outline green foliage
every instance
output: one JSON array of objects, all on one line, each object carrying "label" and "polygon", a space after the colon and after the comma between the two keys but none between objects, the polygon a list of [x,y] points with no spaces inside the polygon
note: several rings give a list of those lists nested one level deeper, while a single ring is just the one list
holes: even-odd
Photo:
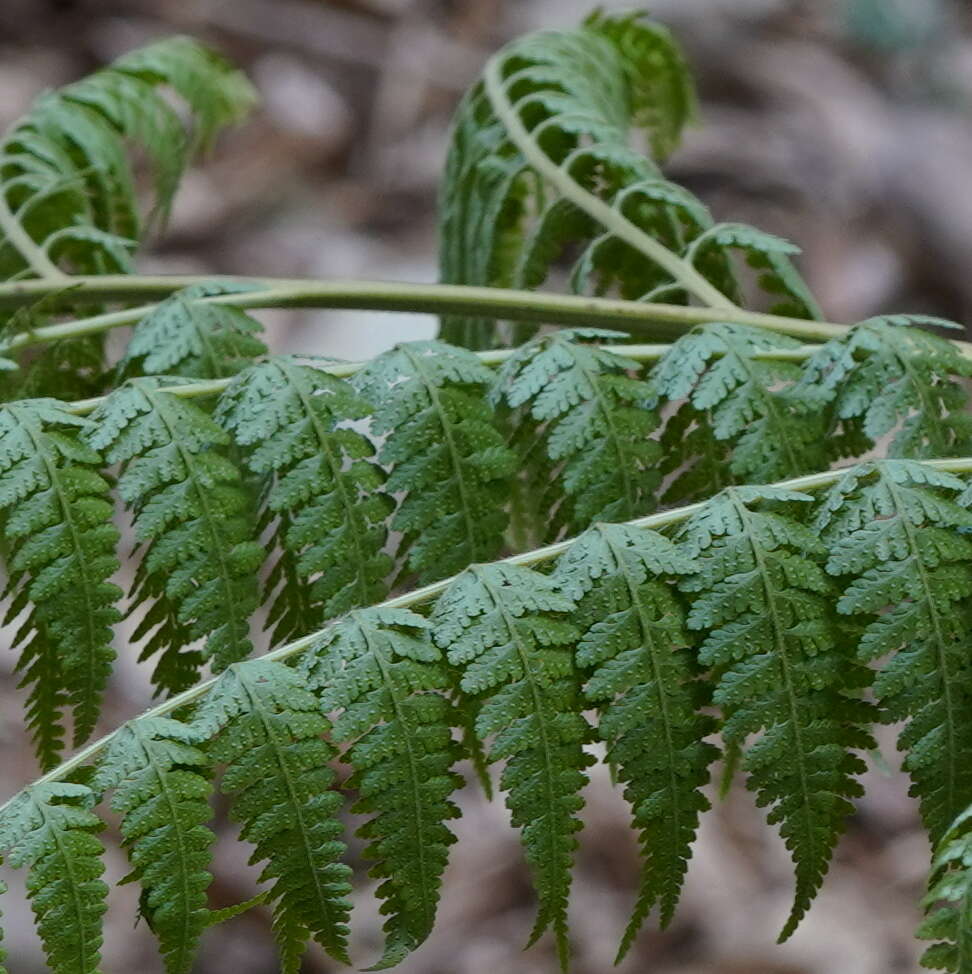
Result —
[{"label": "green foliage", "polygon": [[63,713],[72,712],[75,746],[84,742],[95,727],[114,656],[111,627],[120,617],[116,604],[122,592],[108,580],[120,566],[115,553],[119,532],[112,522],[113,506],[108,496],[109,483],[100,472],[102,457],[78,438],[78,431],[89,427],[88,421],[71,414],[61,402],[49,399],[35,399],[0,405],[0,516],[7,580],[4,596],[10,600],[4,623],[21,622],[12,644],[22,649],[18,667],[24,685],[31,686],[25,717],[43,767],[55,765],[63,747]]},{"label": "green foliage", "polygon": [[86,785],[54,781],[31,785],[0,810],[0,846],[12,867],[28,869],[27,888],[49,967],[54,974],[93,974],[99,966],[102,937],[101,923],[108,888],[101,878],[104,868],[101,860],[102,846],[96,834],[104,827],[101,821],[91,810],[97,797]]},{"label": "green foliage", "polygon": [[120,365],[123,374],[168,375],[212,379],[234,375],[250,364],[252,360],[266,353],[268,347],[257,337],[263,327],[243,311],[230,305],[210,303],[202,298],[231,290],[224,287],[195,286],[176,293],[155,307],[136,325]]},{"label": "green foliage", "polygon": [[797,868],[794,907],[779,939],[787,939],[800,921],[822,882],[834,846],[861,788],[854,776],[864,770],[863,762],[851,752],[871,747],[869,707],[854,694],[869,682],[868,672],[854,663],[841,645],[832,615],[833,591],[818,560],[825,551],[813,531],[786,513],[785,504],[808,504],[809,495],[777,488],[737,487],[725,489],[690,518],[680,535],[697,560],[697,570],[679,586],[693,596],[687,627],[707,631],[697,653],[701,665],[712,668],[716,683],[713,699],[726,716],[721,731],[728,747],[741,747],[750,735],[761,735],[746,750],[742,765],[760,806],[771,806],[767,821],[777,825]]},{"label": "green foliage", "polygon": [[385,916],[386,945],[381,959],[370,971],[394,967],[428,937],[433,925],[448,848],[456,840],[443,822],[460,814],[450,798],[463,779],[450,770],[462,753],[450,734],[458,719],[445,693],[451,684],[440,650],[429,640],[429,622],[407,609],[373,609],[354,612],[325,633],[304,657],[301,668],[308,685],[319,692],[321,709],[338,713],[333,734],[335,741],[351,745],[345,757],[354,772],[345,784],[360,795],[352,811],[373,815],[358,833],[368,841],[364,857],[376,861],[369,874],[383,880],[377,890]]},{"label": "green foliage", "polygon": [[446,653],[449,663],[461,669],[460,689],[478,701],[475,731],[480,740],[489,739],[489,760],[506,760],[500,780],[514,825],[521,828],[526,856],[534,872],[539,903],[538,916],[529,942],[534,942],[549,926],[553,929],[562,968],[568,964],[567,903],[576,832],[582,827],[577,815],[584,804],[579,792],[587,780],[584,769],[594,762],[583,748],[592,738],[574,676],[570,645],[579,633],[565,617],[573,603],[546,577],[524,567],[495,564],[469,568],[453,581],[437,602],[432,617],[432,638]]},{"label": "green foliage", "polygon": [[667,581],[693,573],[699,567],[668,539],[651,531],[620,525],[599,524],[581,536],[558,561],[553,579],[577,604],[575,619],[581,630],[576,653],[577,666],[590,674],[583,691],[587,701],[600,707],[599,736],[608,743],[607,761],[615,767],[633,811],[633,823],[640,831],[644,864],[638,900],[617,958],[622,959],[651,908],[659,902],[663,927],[674,915],[700,815],[710,804],[701,791],[708,779],[708,766],[719,752],[703,739],[715,731],[717,721],[699,711],[708,702],[709,688],[698,679],[680,602]]},{"label": "green foliage", "polygon": [[398,555],[407,554],[409,568],[423,583],[457,572],[470,563],[490,560],[500,552],[508,519],[504,509],[511,475],[515,469],[515,456],[504,443],[484,393],[494,384],[495,375],[468,351],[439,342],[404,343],[376,358],[354,376],[354,384],[373,407],[372,432],[386,437],[378,458],[393,470],[385,486],[389,493],[403,493],[403,498],[391,522],[392,529],[403,533]]},{"label": "green foliage", "polygon": [[158,940],[168,974],[188,974],[200,935],[209,922],[206,894],[211,878],[208,869],[214,837],[205,825],[213,815],[208,801],[211,791],[206,756],[196,746],[192,729],[170,718],[154,718],[128,723],[114,736],[99,765],[91,785],[98,793],[113,789],[112,808],[123,816],[121,830],[133,868],[126,881],[138,881],[142,888],[141,911]]},{"label": "green foliage", "polygon": [[969,826],[972,821],[972,807],[960,814],[943,838],[933,860],[928,892],[923,902],[927,916],[917,932],[920,938],[937,942],[928,948],[922,958],[922,965],[931,969],[967,974],[972,968],[972,833]]},{"label": "green foliage", "polygon": [[912,793],[920,799],[923,820],[934,843],[940,840],[958,814],[972,803],[972,723],[967,718],[972,694],[968,602],[972,589],[972,540],[955,529],[972,530],[972,513],[966,508],[972,497],[962,494],[966,486],[959,478],[912,461],[886,460],[853,468],[834,485],[822,503],[815,525],[828,547],[827,572],[836,577],[842,593],[836,609],[861,623],[858,657],[868,662],[896,653],[875,680],[874,689],[888,722],[909,721],[898,742],[913,782]]},{"label": "green foliage", "polygon": [[214,739],[210,749],[214,760],[226,765],[220,789],[232,797],[231,816],[242,825],[241,837],[255,846],[250,863],[267,862],[260,880],[273,883],[268,899],[273,905],[273,929],[281,951],[284,972],[296,974],[308,937],[313,936],[334,958],[347,963],[348,868],[339,861],[345,850],[341,826],[336,817],[341,804],[340,794],[332,789],[335,776],[329,765],[337,750],[320,737],[331,728],[318,702],[295,671],[279,663],[256,659],[245,666],[233,665],[221,677],[200,708],[194,722],[203,736]]},{"label": "green foliage", "polygon": [[[342,424],[368,416],[371,410],[348,383],[322,370],[281,356],[254,365],[239,376],[222,395],[215,417],[244,451],[247,466],[256,474],[270,479],[265,493],[268,516],[277,518],[274,539],[283,551],[270,578],[269,590],[280,589],[269,611],[276,641],[310,631],[323,620],[379,600],[387,592],[386,579],[393,563],[385,551],[387,528],[385,522],[393,504],[384,487],[385,474],[373,459],[374,447],[363,434]],[[294,587],[308,589],[295,600]]]},{"label": "green foliage", "polygon": [[651,386],[631,376],[640,366],[623,355],[588,344],[593,340],[619,338],[619,334],[595,329],[569,329],[538,338],[518,348],[500,369],[494,395],[516,412],[512,421],[521,456],[521,494],[532,505],[534,522],[548,521],[547,536],[555,537],[565,529],[571,534],[598,520],[625,520],[650,511],[654,506],[653,491],[660,481],[655,467],[661,454],[657,443],[649,438],[659,420],[651,407],[655,397]]},{"label": "green foliage", "polygon": [[[218,670],[250,654],[249,617],[259,603],[256,572],[263,559],[263,550],[254,537],[253,511],[239,472],[227,454],[228,434],[194,403],[165,392],[166,379],[146,378],[131,380],[107,397],[93,413],[86,435],[88,443],[122,468],[117,492],[133,512],[137,539],[146,545],[131,592],[132,608],[146,607],[134,639],[149,637],[141,658],[161,653],[152,678],[161,691],[176,692],[191,684],[204,657]],[[205,637],[204,650],[186,652],[186,645]]]}]

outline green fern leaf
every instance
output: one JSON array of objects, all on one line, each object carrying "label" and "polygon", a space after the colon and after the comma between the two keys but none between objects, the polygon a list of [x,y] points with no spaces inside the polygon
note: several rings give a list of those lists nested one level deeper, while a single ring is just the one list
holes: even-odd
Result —
[{"label": "green fern leaf", "polygon": [[[541,424],[539,433],[545,457],[531,467],[530,458],[524,456],[530,491],[542,516],[536,520],[548,519],[551,537],[564,528],[570,533],[582,530],[596,520],[620,521],[646,514],[654,507],[653,492],[660,480],[656,467],[661,453],[657,443],[649,438],[659,419],[651,407],[655,397],[651,386],[629,375],[640,367],[621,354],[595,347],[588,341],[619,337],[617,333],[588,329],[570,329],[549,334],[521,346],[503,365],[493,394],[519,413],[515,421],[518,439],[534,446],[533,424]],[[562,510],[550,515],[564,493],[567,497]]]},{"label": "green fern leaf", "polygon": [[369,841],[364,855],[376,862],[370,874],[383,880],[376,893],[384,902],[386,943],[382,957],[370,971],[392,968],[427,938],[433,925],[448,848],[456,840],[444,823],[460,813],[449,797],[464,781],[450,770],[462,753],[450,734],[458,719],[446,694],[451,682],[440,652],[428,637],[429,622],[404,608],[357,610],[328,630],[304,657],[301,668],[309,686],[319,691],[322,710],[338,713],[332,736],[339,742],[352,744],[346,756],[354,772],[346,784],[360,795],[352,811],[374,814],[358,833]]},{"label": "green fern leaf", "polygon": [[469,351],[437,342],[416,342],[400,345],[376,358],[354,377],[354,385],[373,406],[372,432],[387,437],[379,455],[382,463],[393,468],[385,488],[390,493],[405,493],[390,526],[404,535],[398,554],[408,553],[408,566],[424,583],[460,571],[471,563],[492,560],[500,551],[508,519],[504,509],[509,479],[515,468],[515,456],[504,443],[484,394],[492,385],[496,376]]},{"label": "green fern leaf", "polygon": [[703,739],[715,730],[715,720],[698,712],[708,699],[706,686],[697,679],[681,608],[665,580],[693,573],[698,566],[670,541],[654,532],[621,525],[600,524],[585,532],[558,561],[553,577],[555,583],[579,604],[573,617],[582,631],[575,658],[579,668],[589,673],[584,696],[600,708],[599,734],[608,744],[607,760],[616,767],[639,830],[644,861],[638,900],[618,955],[620,962],[654,903],[660,903],[662,926],[669,924],[677,904],[700,814],[710,807],[701,790],[708,780],[708,766],[719,752]]},{"label": "green fern leaf", "polygon": [[192,287],[176,293],[158,305],[136,325],[120,365],[123,375],[152,374],[214,379],[234,375],[267,352],[267,346],[257,337],[263,327],[243,311],[230,305],[210,303],[199,299],[233,290],[221,285]]},{"label": "green fern leaf", "polygon": [[972,725],[968,719],[972,690],[968,610],[964,604],[972,592],[972,540],[956,530],[972,530],[972,512],[966,509],[967,499],[956,496],[966,485],[957,477],[911,461],[891,460],[859,465],[844,475],[823,500],[816,524],[829,551],[827,571],[838,579],[843,592],[836,609],[863,622],[858,658],[867,662],[895,653],[877,676],[874,689],[888,722],[909,721],[898,740],[932,842],[940,840],[958,814],[972,802]]},{"label": "green fern leaf", "polygon": [[27,612],[12,644],[23,648],[18,666],[24,684],[32,687],[27,706],[27,720],[43,766],[54,765],[63,746],[62,711],[69,709],[74,716],[74,745],[83,744],[94,728],[115,654],[111,645],[113,624],[121,618],[116,606],[122,592],[108,580],[120,566],[115,552],[119,535],[113,524],[108,482],[100,475],[101,456],[78,439],[78,431],[89,428],[87,421],[71,414],[56,399],[23,400],[0,407],[0,510],[8,576],[6,594],[11,600],[4,622],[8,624]]},{"label": "green fern leaf", "polygon": [[208,871],[214,834],[205,826],[212,816],[208,801],[212,788],[206,775],[208,762],[189,726],[168,718],[132,720],[114,735],[91,782],[92,788],[100,793],[113,789],[112,808],[123,816],[121,831],[133,868],[126,881],[138,881],[142,889],[142,912],[159,941],[167,974],[189,974],[201,933],[210,923],[206,892],[212,878]]},{"label": "green fern leaf", "polygon": [[701,326],[677,341],[652,371],[650,379],[660,395],[671,401],[687,399],[696,412],[693,416],[695,423],[710,422],[714,438],[732,445],[731,473],[739,480],[760,483],[797,476],[826,466],[823,414],[827,398],[812,387],[798,384],[801,367],[791,362],[757,358],[762,353],[797,347],[797,341],[760,329],[723,323]]},{"label": "green fern leaf", "polygon": [[920,939],[938,941],[925,951],[921,963],[926,968],[964,974],[972,973],[972,829],[972,809],[967,809],[958,817],[938,844],[932,866],[928,892],[923,901],[926,916],[918,931]]},{"label": "green fern leaf", "polygon": [[161,691],[177,692],[193,682],[200,655],[182,652],[193,640],[206,638],[204,653],[217,670],[250,654],[249,617],[259,603],[256,572],[263,560],[263,549],[255,539],[251,503],[241,483],[240,473],[224,452],[230,436],[193,402],[165,392],[166,378],[133,379],[113,393],[93,412],[86,436],[89,444],[103,452],[109,462],[123,464],[118,493],[133,512],[137,538],[147,545],[132,588],[133,608],[148,607],[135,639],[151,634],[141,658],[161,653],[153,678]]},{"label": "green fern leaf", "polygon": [[679,535],[699,563],[698,573],[679,583],[683,591],[695,594],[687,622],[690,629],[707,631],[698,653],[701,664],[713,668],[717,684],[713,700],[725,713],[723,736],[730,746],[740,746],[750,734],[762,734],[745,752],[742,764],[760,806],[770,806],[769,823],[778,825],[796,866],[796,891],[793,909],[779,939],[784,940],[793,932],[820,886],[834,846],[852,806],[849,799],[863,793],[854,776],[864,770],[863,763],[850,749],[866,750],[874,745],[865,729],[871,720],[870,707],[852,695],[869,682],[868,670],[856,665],[842,648],[831,608],[834,593],[816,558],[824,553],[816,533],[784,512],[752,508],[759,502],[807,504],[809,495],[770,487],[730,487],[710,501],[684,527]]},{"label": "green fern leaf", "polygon": [[972,452],[972,419],[967,412],[968,394],[961,379],[972,375],[972,361],[964,357],[956,345],[946,339],[908,325],[928,323],[940,326],[940,320],[901,315],[870,319],[851,328],[846,335],[825,344],[806,364],[803,385],[826,393],[833,399],[836,416],[850,427],[858,427],[872,445],[893,433],[886,455],[893,457],[916,458],[952,457]]},{"label": "green fern leaf", "polygon": [[488,752],[490,761],[507,760],[500,781],[514,825],[521,828],[526,855],[534,873],[539,903],[538,915],[529,943],[552,927],[562,968],[567,966],[567,908],[571,866],[581,824],[577,815],[584,803],[579,793],[587,779],[584,769],[594,762],[584,750],[593,733],[585,718],[573,667],[571,647],[579,632],[564,616],[574,605],[549,578],[527,568],[500,563],[469,568],[453,581],[437,602],[432,615],[433,639],[447,654],[450,664],[462,668],[461,690],[478,702],[476,733],[482,741],[493,736]]},{"label": "green fern leaf", "polygon": [[104,870],[101,858],[102,846],[96,835],[104,826],[90,810],[96,802],[95,794],[85,785],[54,781],[31,785],[9,802],[0,815],[0,851],[15,868],[29,867],[27,887],[49,968],[55,974],[93,974],[98,970],[102,940],[101,918],[105,911],[106,885],[100,878]]},{"label": "green fern leaf", "polygon": [[285,974],[296,974],[309,935],[336,959],[347,964],[349,868],[339,862],[346,849],[337,815],[342,802],[333,786],[335,775],[329,765],[337,750],[321,737],[331,728],[318,702],[296,671],[278,662],[260,659],[230,666],[199,706],[192,725],[203,736],[213,740],[209,748],[214,760],[228,765],[220,789],[232,797],[231,816],[242,825],[241,837],[255,845],[251,863],[267,862],[260,880],[273,884],[268,896],[274,910],[273,929],[280,946]]},{"label": "green fern leaf", "polygon": [[285,583],[281,599],[289,599],[287,577],[294,578],[310,589],[304,603],[283,602],[270,610],[278,621],[274,641],[313,630],[325,619],[380,600],[385,595],[392,562],[384,549],[388,537],[385,521],[394,504],[384,489],[384,472],[372,458],[375,449],[363,434],[342,424],[369,416],[370,408],[346,382],[326,372],[281,356],[259,363],[239,375],[221,397],[215,417],[245,451],[245,464],[256,474],[272,478],[265,494],[269,514],[279,518],[276,535],[286,562],[271,580]]}]

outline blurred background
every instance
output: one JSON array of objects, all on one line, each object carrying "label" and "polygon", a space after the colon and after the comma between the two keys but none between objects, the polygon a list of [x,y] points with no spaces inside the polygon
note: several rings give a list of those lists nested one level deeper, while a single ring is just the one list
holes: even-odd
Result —
[{"label": "blurred background", "polygon": [[[40,90],[71,80],[156,36],[183,31],[213,43],[246,69],[264,98],[255,120],[222,140],[209,160],[187,178],[167,232],[143,257],[145,270],[434,281],[436,191],[452,108],[491,51],[519,31],[576,23],[589,9],[583,0],[0,0],[0,126],[15,120]],[[972,13],[966,0],[653,0],[653,15],[670,25],[686,48],[700,84],[702,116],[669,166],[669,175],[699,194],[720,220],[743,220],[792,239],[805,249],[801,267],[830,320],[851,322],[879,311],[922,311],[972,321]],[[913,933],[929,855],[889,732],[881,742],[888,768],[875,767],[820,898],[796,935],[784,947],[773,944],[790,905],[791,876],[786,854],[745,792],[738,789],[705,818],[679,916],[664,934],[651,922],[621,969],[626,974],[902,974],[919,970]],[[547,941],[523,954],[533,909],[527,876],[501,802],[488,805],[469,788],[436,933],[400,970],[405,974],[532,974],[556,969]],[[572,910],[576,974],[607,972],[634,896],[638,867],[623,804],[600,771],[590,786]],[[263,312],[275,348],[361,358],[400,340],[434,334],[431,318],[342,312]],[[260,974],[276,970],[266,914],[256,911],[208,935],[198,970]],[[124,887],[112,894],[104,969],[109,974],[162,970],[144,924],[133,928],[134,896]],[[10,653],[0,663],[0,799],[36,775],[24,741]],[[45,969],[23,902],[21,879],[3,901],[11,970],[24,974]],[[235,843],[220,841],[213,898],[218,907],[250,896],[253,873]],[[128,662],[115,681],[105,719],[106,730],[146,705],[145,681]],[[358,891],[353,955],[363,963],[377,955],[381,922],[366,882]],[[115,844],[108,855],[109,879],[127,871]],[[322,955],[312,954],[307,972],[339,970]]]}]

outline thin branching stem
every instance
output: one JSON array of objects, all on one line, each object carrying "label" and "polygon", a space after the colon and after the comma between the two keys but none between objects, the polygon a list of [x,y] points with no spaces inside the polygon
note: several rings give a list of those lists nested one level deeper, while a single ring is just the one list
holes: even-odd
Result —
[{"label": "thin branching stem", "polygon": [[[65,779],[103,751],[121,728],[89,744],[35,782],[39,784]],[[170,714],[194,703],[214,686],[217,678],[210,678],[146,711],[132,720],[150,719]],[[624,522],[630,527],[658,530],[682,522],[701,510],[706,505],[704,501]],[[378,608],[405,608],[424,603],[440,595],[457,577],[451,576],[379,603]],[[833,469],[774,483],[774,488],[804,491],[814,491],[833,484],[845,473],[845,469]],[[572,538],[503,559],[501,563],[524,566],[531,566],[552,560],[567,550],[576,540]],[[310,648],[319,640],[328,627],[266,653],[262,660],[284,661]],[[935,469],[956,473],[972,473],[972,457],[919,461]],[[11,799],[0,808],[0,817],[9,803]]]},{"label": "thin branching stem", "polygon": [[51,282],[60,282],[60,287],[68,277],[50,258],[45,250],[38,246],[23,227],[9,206],[4,193],[0,191],[0,235],[17,251],[32,270],[49,286]]}]

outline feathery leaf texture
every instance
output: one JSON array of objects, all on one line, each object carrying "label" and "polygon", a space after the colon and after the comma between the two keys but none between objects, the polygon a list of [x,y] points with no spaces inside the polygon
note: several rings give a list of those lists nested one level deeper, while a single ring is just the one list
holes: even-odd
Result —
[{"label": "feathery leaf texture", "polygon": [[94,974],[99,966],[102,941],[102,921],[108,889],[103,880],[102,845],[96,834],[105,826],[91,810],[98,798],[90,788],[82,784],[53,781],[31,785],[13,798],[0,813],[0,852],[14,868],[28,867],[27,888],[49,967],[54,974]]},{"label": "feathery leaf texture", "polygon": [[899,740],[926,826],[934,843],[942,837],[958,814],[972,803],[972,722],[967,718],[972,700],[972,663],[968,598],[972,593],[972,538],[958,531],[972,531],[971,498],[962,479],[910,460],[885,460],[857,466],[843,476],[822,501],[815,525],[828,548],[827,572],[835,577],[843,593],[837,603],[838,611],[862,622],[858,658],[867,662],[895,653],[877,677],[874,688],[888,722],[909,721]]},{"label": "feathery leaf texture", "polygon": [[663,927],[673,919],[700,814],[710,807],[701,790],[708,780],[708,767],[719,751],[703,739],[716,730],[716,720],[699,712],[708,701],[708,690],[697,674],[679,599],[667,581],[694,573],[698,566],[668,539],[652,531],[614,524],[598,524],[580,537],[557,562],[553,577],[556,584],[578,604],[573,618],[582,632],[575,651],[578,668],[590,675],[583,690],[587,701],[600,707],[599,736],[608,743],[607,760],[617,768],[633,813],[633,823],[640,831],[644,862],[638,900],[617,958],[622,959],[651,908],[660,902]]},{"label": "feathery leaf texture", "polygon": [[350,869],[339,861],[346,849],[337,815],[343,800],[333,788],[335,774],[329,765],[337,750],[321,736],[331,729],[317,698],[296,671],[278,662],[260,659],[230,666],[199,707],[192,724],[199,734],[213,740],[208,749],[214,760],[227,766],[219,787],[232,798],[231,817],[242,824],[242,838],[254,844],[251,863],[267,862],[260,880],[273,883],[268,897],[274,909],[273,927],[288,974],[299,970],[300,957],[310,935],[338,960],[347,963],[347,924]]},{"label": "feathery leaf texture", "polygon": [[805,366],[802,387],[831,397],[836,417],[866,438],[857,452],[893,433],[886,455],[914,459],[957,456],[972,453],[972,418],[968,411],[969,396],[961,379],[972,375],[972,364],[951,341],[915,326],[919,325],[948,326],[941,319],[910,315],[898,315],[869,319],[851,328],[846,335],[824,344]]},{"label": "feathery leaf texture", "polygon": [[84,742],[95,727],[114,656],[111,626],[121,618],[116,605],[122,591],[108,580],[120,566],[116,554],[119,532],[112,522],[113,506],[108,496],[110,483],[99,473],[103,458],[77,436],[89,422],[68,412],[64,404],[52,399],[22,400],[0,406],[0,519],[8,580],[5,595],[10,599],[5,625],[23,617],[12,644],[22,648],[18,668],[24,684],[30,686],[26,719],[43,767],[55,765],[63,746],[63,713],[72,712],[75,746]]},{"label": "feathery leaf texture", "polygon": [[972,972],[972,806],[958,816],[939,844],[932,865],[928,891],[923,901],[926,915],[917,932],[920,939],[937,941],[924,952],[921,965],[930,969],[965,974]]},{"label": "feathery leaf texture", "polygon": [[660,394],[670,401],[687,400],[695,412],[685,418],[710,427],[713,438],[732,444],[729,469],[737,482],[765,482],[797,476],[826,466],[823,412],[826,400],[816,387],[799,386],[800,366],[791,362],[757,358],[758,354],[797,347],[797,341],[765,330],[723,323],[701,326],[678,340],[652,371],[650,380]]},{"label": "feathery leaf texture", "polygon": [[[254,538],[254,515],[239,472],[227,454],[228,434],[195,403],[165,392],[167,379],[150,377],[131,380],[109,395],[92,415],[85,434],[89,444],[123,467],[118,486],[119,494],[133,512],[136,535],[147,547],[137,569],[131,595],[134,608],[147,606],[134,638],[149,637],[141,658],[161,653],[153,677],[161,691],[178,692],[194,682],[199,665],[205,657],[218,670],[250,654],[249,617],[259,603],[256,572],[263,560],[263,548]],[[205,638],[203,653],[185,651],[188,643]]]},{"label": "feathery leaf texture", "polygon": [[508,519],[504,509],[516,460],[494,421],[487,395],[496,375],[467,350],[436,341],[403,343],[376,358],[354,376],[354,385],[373,407],[372,433],[386,437],[378,458],[392,470],[385,487],[389,493],[404,495],[391,523],[392,529],[403,533],[398,556],[407,553],[409,569],[424,583],[458,572],[471,563],[491,560],[500,552]]},{"label": "feathery leaf texture", "polygon": [[651,385],[631,376],[640,366],[617,352],[596,347],[593,341],[624,337],[617,333],[595,329],[570,329],[537,338],[517,349],[501,368],[493,394],[516,412],[515,427],[522,454],[521,466],[528,483],[522,489],[532,496],[541,523],[546,516],[550,537],[565,529],[571,534],[598,520],[626,520],[648,512],[654,508],[653,492],[660,480],[656,467],[661,453],[656,441],[649,439],[659,420],[652,408],[655,398]]},{"label": "feathery leaf texture", "polygon": [[507,760],[500,781],[514,825],[521,828],[526,856],[534,873],[540,909],[530,940],[531,944],[549,927],[553,929],[561,965],[566,968],[568,955],[567,910],[571,866],[583,802],[579,792],[588,779],[584,771],[595,760],[583,750],[594,735],[584,716],[570,649],[579,632],[566,618],[574,603],[547,577],[525,567],[496,563],[469,568],[456,578],[438,600],[431,618],[433,639],[454,666],[463,668],[459,688],[479,702],[475,731],[480,740],[492,738],[487,752],[491,761]]},{"label": "feathery leaf texture", "polygon": [[345,759],[354,772],[345,784],[359,795],[352,811],[374,815],[358,832],[368,843],[364,856],[376,862],[369,874],[383,880],[377,890],[385,916],[386,945],[382,956],[371,971],[393,967],[426,939],[433,926],[442,875],[454,836],[444,823],[460,814],[450,798],[463,779],[450,770],[463,753],[450,734],[458,719],[447,695],[451,682],[441,652],[429,637],[430,622],[408,609],[376,608],[354,611],[331,628],[304,656],[300,667],[309,686],[319,692],[321,709],[337,713],[332,738],[350,746]]},{"label": "feathery leaf texture", "polygon": [[91,787],[100,794],[113,789],[112,808],[123,816],[121,830],[133,868],[126,881],[138,881],[142,888],[142,913],[158,939],[168,974],[189,974],[199,938],[210,921],[206,895],[211,879],[208,869],[214,835],[205,825],[213,815],[208,802],[212,787],[207,776],[208,762],[191,727],[167,717],[132,721],[119,730],[107,748],[93,778]]},{"label": "feathery leaf texture", "polygon": [[[380,600],[387,592],[386,580],[393,563],[384,549],[387,541],[386,520],[394,504],[385,489],[383,469],[373,460],[374,446],[361,432],[344,424],[368,417],[372,409],[347,382],[320,369],[280,355],[257,364],[240,374],[220,398],[215,417],[243,451],[248,469],[270,481],[265,494],[268,515],[276,520],[275,540],[283,551],[269,582],[271,587],[283,586],[271,607],[270,621],[277,624],[274,641],[312,631],[323,620]],[[307,587],[306,596],[295,602],[291,593],[295,585]]]},{"label": "feathery leaf texture", "polygon": [[830,606],[834,592],[819,562],[824,550],[813,530],[786,513],[786,505],[808,504],[810,495],[772,487],[729,487],[707,503],[685,525],[679,535],[698,563],[698,570],[678,584],[694,598],[686,622],[691,630],[707,630],[697,654],[701,665],[712,668],[716,684],[713,700],[724,712],[723,736],[728,745],[741,745],[749,735],[761,734],[745,752],[743,767],[760,806],[771,806],[768,821],[777,824],[795,863],[796,889],[793,909],[779,939],[787,939],[807,910],[824,877],[834,845],[852,808],[850,799],[863,793],[854,776],[864,770],[863,762],[851,752],[873,746],[867,727],[871,721],[870,707],[852,694],[869,683],[869,675],[841,646]]},{"label": "feathery leaf texture", "polygon": [[205,379],[214,379],[234,375],[267,352],[267,347],[257,336],[262,330],[261,324],[238,308],[225,304],[215,304],[200,300],[205,297],[241,290],[223,285],[197,285],[176,293],[155,307],[136,325],[120,365],[123,375],[174,375]]}]

